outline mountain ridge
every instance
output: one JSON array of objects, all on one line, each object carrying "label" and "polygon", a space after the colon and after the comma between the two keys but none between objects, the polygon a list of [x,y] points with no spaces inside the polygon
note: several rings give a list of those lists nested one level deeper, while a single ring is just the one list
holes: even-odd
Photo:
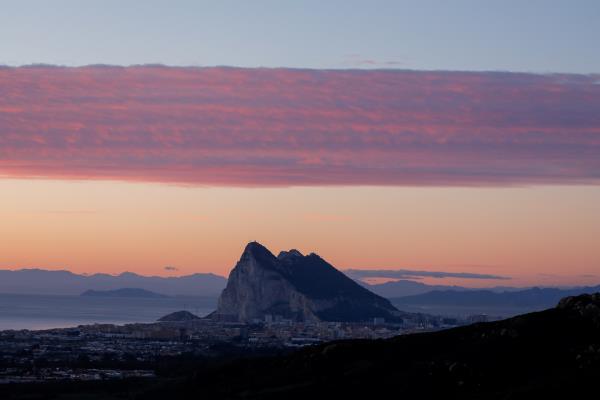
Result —
[{"label": "mountain ridge", "polygon": [[47,270],[36,268],[27,268],[18,270],[0,270],[0,293],[38,294],[59,295],[78,295],[87,290],[114,290],[126,287],[139,288],[160,293],[171,296],[181,295],[188,296],[212,296],[217,297],[226,284],[226,278],[212,273],[198,273],[175,277],[146,276],[128,272],[124,272],[118,275],[112,275],[104,273],[99,273],[91,275],[83,275],[64,270]]},{"label": "mountain ridge", "polygon": [[570,289],[534,287],[521,290],[498,292],[483,289],[458,291],[452,290],[435,290],[425,293],[417,295],[399,297],[391,299],[394,303],[412,305],[416,304],[423,305],[435,305],[440,304],[462,306],[467,306],[475,304],[482,306],[528,306],[551,307],[564,297],[572,296],[587,292],[596,292],[600,291],[600,285],[595,286],[572,288]]}]

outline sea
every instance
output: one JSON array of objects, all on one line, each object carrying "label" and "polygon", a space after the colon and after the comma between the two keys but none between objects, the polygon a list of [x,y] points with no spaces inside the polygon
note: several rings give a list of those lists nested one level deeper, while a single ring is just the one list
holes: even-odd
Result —
[{"label": "sea", "polygon": [[508,318],[514,316],[543,310],[549,308],[544,306],[525,306],[521,307],[499,306],[479,306],[475,305],[471,306],[445,305],[424,305],[412,304],[408,305],[400,302],[393,302],[394,306],[403,311],[415,313],[421,313],[445,317],[456,318],[467,318],[471,316],[487,315],[491,320]]},{"label": "sea", "polygon": [[14,294],[0,294],[0,330],[37,330],[70,327],[97,323],[106,324],[150,323],[165,315],[177,311],[185,310],[200,316],[205,316],[216,309],[217,297],[185,297],[143,298],[93,297],[86,297],[71,295],[36,295]]}]

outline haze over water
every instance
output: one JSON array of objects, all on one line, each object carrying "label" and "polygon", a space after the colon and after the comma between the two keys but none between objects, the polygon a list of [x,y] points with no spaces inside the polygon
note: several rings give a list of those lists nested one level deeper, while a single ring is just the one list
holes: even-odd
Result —
[{"label": "haze over water", "polygon": [[173,312],[187,310],[199,316],[204,316],[216,309],[216,298],[186,297],[151,298],[124,298],[39,295],[0,294],[0,330],[21,329],[32,330],[71,327],[96,323],[103,324],[149,323],[155,322],[159,318]]}]

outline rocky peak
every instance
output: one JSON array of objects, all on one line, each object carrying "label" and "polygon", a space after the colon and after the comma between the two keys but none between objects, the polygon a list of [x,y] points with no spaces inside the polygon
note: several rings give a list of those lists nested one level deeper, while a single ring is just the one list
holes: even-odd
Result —
[{"label": "rocky peak", "polygon": [[274,257],[274,255],[264,246],[258,242],[254,241],[248,243],[245,248],[242,254],[242,257],[246,256],[253,257]]},{"label": "rocky peak", "polygon": [[271,267],[277,262],[277,258],[263,245],[255,241],[254,241],[247,244],[240,258],[238,264],[243,263],[250,263],[259,265],[265,267]]},{"label": "rocky peak", "polygon": [[245,248],[240,259],[230,274],[227,285],[220,296],[216,316],[241,321],[250,321],[263,318],[269,314],[297,320],[365,321],[375,317],[383,317],[389,319],[399,319],[399,312],[389,301],[369,291],[346,276],[314,253],[304,257],[298,250],[283,251],[276,257],[265,247],[257,242],[251,242]]},{"label": "rocky peak", "polygon": [[282,251],[277,255],[278,260],[283,260],[292,257],[304,257],[302,253],[299,251],[295,249],[292,249],[288,251]]}]

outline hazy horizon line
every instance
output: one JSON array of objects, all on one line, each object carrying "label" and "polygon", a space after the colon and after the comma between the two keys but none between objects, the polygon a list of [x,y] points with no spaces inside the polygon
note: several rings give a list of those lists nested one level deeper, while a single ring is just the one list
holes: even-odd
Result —
[{"label": "hazy horizon line", "polygon": [[[409,270],[402,268],[396,270],[388,269],[364,269],[352,268],[340,269],[333,267],[353,279],[369,284],[365,279],[372,278],[390,278],[390,281],[409,281],[419,283],[423,283],[422,278],[433,278],[437,279],[456,278],[465,279],[474,283],[480,280],[497,280],[504,281],[513,279],[513,277],[501,276],[489,274],[481,274],[465,272],[455,272],[428,270]],[[0,267],[0,273],[5,272],[36,272],[67,273],[77,276],[88,278],[96,276],[101,276],[120,277],[124,275],[131,275],[144,278],[175,279],[191,277],[197,275],[213,276],[227,280],[228,274],[223,275],[213,272],[199,272],[177,275],[146,275],[142,273],[133,272],[126,270],[117,273],[99,272],[87,273],[89,272],[77,272],[63,268],[51,269],[51,267]],[[589,286],[589,284],[580,284],[524,285],[508,285],[496,285],[500,287],[529,288],[534,287],[582,287]],[[481,290],[495,286],[482,286]],[[427,285],[435,285],[437,284],[425,283]],[[591,278],[590,274],[584,277]],[[451,284],[454,286],[463,286],[461,285]],[[479,287],[469,287],[476,289]]]},{"label": "hazy horizon line", "polygon": [[558,70],[539,71],[533,70],[499,69],[461,69],[439,68],[376,67],[362,67],[358,66],[342,67],[332,67],[288,66],[284,65],[276,66],[246,66],[227,64],[175,64],[150,62],[146,63],[120,64],[103,63],[65,64],[60,64],[40,62],[34,62],[21,64],[0,63],[0,68],[11,68],[15,69],[24,68],[68,68],[72,69],[87,68],[137,68],[200,69],[231,69],[254,70],[273,70],[310,71],[366,71],[418,72],[465,73],[495,73],[525,75],[566,75],[581,76],[600,77],[600,71],[580,72],[565,72]]}]

